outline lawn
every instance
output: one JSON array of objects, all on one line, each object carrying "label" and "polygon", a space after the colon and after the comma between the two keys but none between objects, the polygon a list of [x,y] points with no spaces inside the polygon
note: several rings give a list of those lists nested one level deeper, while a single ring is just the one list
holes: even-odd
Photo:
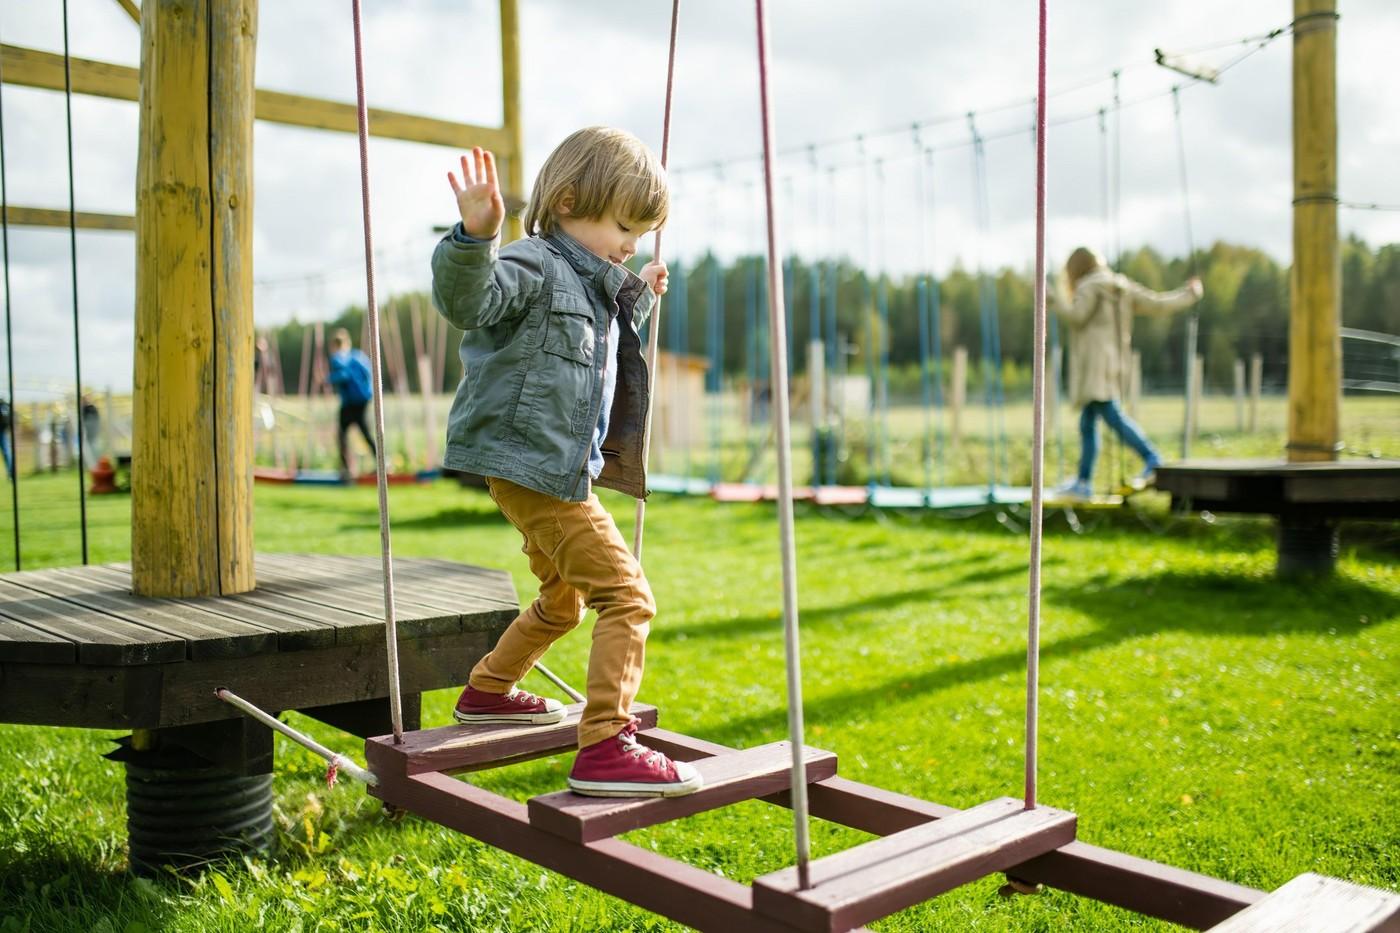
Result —
[{"label": "lawn", "polygon": [[[1400,563],[1393,528],[1349,528],[1335,580],[1287,585],[1272,578],[1273,544],[1267,522],[1172,519],[1149,501],[1151,527],[1131,516],[1107,517],[1080,536],[1052,517],[1046,544],[1041,720],[1041,799],[1080,814],[1080,839],[1259,888],[1274,888],[1304,870],[1400,889]],[[320,760],[278,738],[279,849],[272,857],[225,862],[196,879],[135,880],[125,874],[122,770],[100,757],[118,733],[0,725],[0,931],[147,931],[679,930],[678,926],[413,817],[395,824],[353,783],[327,791]],[[837,753],[846,777],[960,807],[1020,791],[1022,763],[1026,541],[986,516],[967,519],[848,518],[801,512],[797,523],[808,741]],[[782,739],[786,729],[776,523],[773,508],[658,498],[648,507],[647,564],[659,602],[641,700],[659,706],[663,726],[729,745],[746,746]],[[523,597],[533,590],[517,537],[483,494],[445,484],[392,491],[395,550],[509,568]],[[873,925],[884,931],[1170,929],[1168,925],[1056,891],[1005,901],[991,878]],[[626,839],[742,881],[791,863],[790,811],[751,803],[628,835]],[[256,533],[261,550],[378,553],[374,490],[258,487]],[[76,481],[71,474],[28,481],[25,567],[77,560],[77,525],[57,508]],[[470,778],[519,799],[562,787],[568,755]],[[124,559],[127,499],[91,499],[93,560]],[[583,630],[555,646],[549,665],[575,683],[582,681],[589,635]],[[813,849],[821,855],[858,842],[862,834],[817,823]],[[338,750],[363,758],[355,740],[296,715],[289,718]],[[454,693],[425,696],[425,722],[446,722]],[[606,500],[628,531],[630,501]]]}]

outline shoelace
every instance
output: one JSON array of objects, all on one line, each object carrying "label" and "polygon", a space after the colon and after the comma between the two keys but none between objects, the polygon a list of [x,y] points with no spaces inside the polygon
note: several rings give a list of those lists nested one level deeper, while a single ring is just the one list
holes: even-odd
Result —
[{"label": "shoelace", "polygon": [[508,699],[518,702],[530,705],[538,704],[542,702],[540,697],[523,690],[516,688],[509,694]]},{"label": "shoelace", "polygon": [[649,767],[663,771],[668,767],[669,761],[665,755],[659,751],[640,744],[635,737],[635,727],[629,727],[618,735],[623,748],[635,758],[641,759]]}]

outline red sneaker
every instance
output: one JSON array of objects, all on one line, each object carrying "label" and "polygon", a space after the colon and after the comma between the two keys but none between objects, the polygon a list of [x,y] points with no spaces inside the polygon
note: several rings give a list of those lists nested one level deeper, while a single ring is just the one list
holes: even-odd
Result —
[{"label": "red sneaker", "polygon": [[495,723],[551,724],[561,722],[565,716],[565,709],[559,701],[537,696],[517,688],[506,694],[496,694],[477,690],[468,685],[464,689],[454,709],[454,717],[458,722],[470,724]]},{"label": "red sneaker", "polygon": [[658,796],[663,797],[683,796],[699,790],[703,782],[701,775],[689,764],[672,761],[663,753],[640,744],[636,738],[638,722],[634,719],[622,732],[613,737],[580,749],[568,779],[570,790],[582,795],[604,797]]}]

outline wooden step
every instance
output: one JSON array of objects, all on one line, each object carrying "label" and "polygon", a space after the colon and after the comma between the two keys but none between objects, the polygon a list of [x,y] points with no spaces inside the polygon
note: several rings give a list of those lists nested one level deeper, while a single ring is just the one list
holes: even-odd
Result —
[{"label": "wooden step", "polygon": [[753,882],[753,909],[807,931],[843,931],[913,905],[975,879],[1004,870],[1075,840],[1077,818],[1073,813],[1044,807],[1026,810],[1021,799],[999,798],[939,820],[896,833],[809,863],[811,887],[799,891],[796,867],[763,876]]},{"label": "wooden step", "polygon": [[1371,931],[1400,931],[1400,894],[1360,885],[1312,873],[1305,873],[1291,880],[1263,899],[1210,929],[1224,933],[1367,933]]},{"label": "wooden step", "polygon": [[[395,744],[392,734],[366,739],[366,756],[369,770],[380,776],[401,777],[429,772],[453,773],[502,766],[576,749],[578,725],[585,704],[577,703],[565,707],[566,716],[560,723],[545,725],[519,724],[452,725],[405,733],[402,744]],[[634,704],[632,713],[640,722],[639,729],[653,728],[657,722],[657,709],[643,704]]]},{"label": "wooden step", "polygon": [[[528,802],[530,824],[578,843],[586,843],[785,790],[790,787],[792,752],[789,742],[775,743],[693,762],[705,782],[700,790],[686,796],[667,798],[646,797],[604,798],[585,796],[566,791],[531,798]],[[809,746],[804,749],[808,783],[823,780],[836,775],[836,755]]]}]

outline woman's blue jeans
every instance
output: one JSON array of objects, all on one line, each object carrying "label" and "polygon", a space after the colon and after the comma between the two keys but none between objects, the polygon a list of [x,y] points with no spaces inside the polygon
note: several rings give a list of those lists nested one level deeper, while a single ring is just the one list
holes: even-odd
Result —
[{"label": "woman's blue jeans", "polygon": [[1116,401],[1091,401],[1084,406],[1080,419],[1081,451],[1078,473],[1078,480],[1088,483],[1092,478],[1099,448],[1097,421],[1100,416],[1117,435],[1143,459],[1149,467],[1160,463],[1160,456],[1136,423],[1123,412]]}]

